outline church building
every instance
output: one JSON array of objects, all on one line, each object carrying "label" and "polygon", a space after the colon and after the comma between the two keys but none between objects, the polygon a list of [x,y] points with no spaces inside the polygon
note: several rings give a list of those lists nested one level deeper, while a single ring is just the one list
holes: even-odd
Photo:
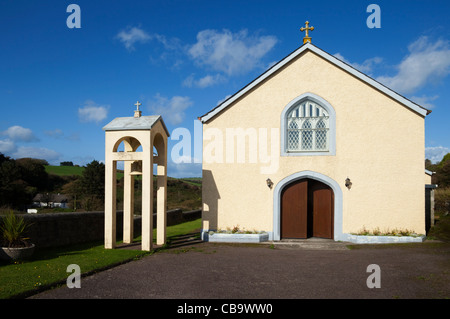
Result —
[{"label": "church building", "polygon": [[[425,234],[425,185],[431,183],[431,177],[425,173],[425,118],[430,111],[406,98],[311,43],[311,39],[307,33],[302,45],[239,91],[199,118],[203,126],[203,214],[203,232],[238,228],[243,230],[268,232],[270,240],[318,237],[341,241],[352,241],[352,235],[365,230],[387,232],[394,230],[406,230],[418,234]],[[303,30],[313,30],[307,26]]]}]

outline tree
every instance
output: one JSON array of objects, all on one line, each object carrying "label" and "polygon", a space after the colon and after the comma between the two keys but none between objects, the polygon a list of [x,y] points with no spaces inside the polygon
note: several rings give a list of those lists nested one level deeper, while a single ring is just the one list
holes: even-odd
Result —
[{"label": "tree", "polygon": [[447,153],[440,162],[432,166],[432,170],[436,173],[434,175],[433,173],[432,183],[437,184],[438,184],[440,189],[441,188],[450,187],[450,153]]},{"label": "tree", "polygon": [[443,158],[436,166],[439,170],[440,169],[447,163],[450,162],[450,153],[447,153]]},{"label": "tree", "polygon": [[105,165],[95,160],[90,163],[86,165],[85,169],[83,170],[82,175],[80,181],[82,190],[84,194],[95,195],[104,198],[105,174]]},{"label": "tree", "polygon": [[44,165],[49,164],[44,160],[29,158],[22,158],[15,161],[20,170],[20,178],[26,182],[30,186],[34,187],[40,191],[45,190],[52,187],[49,184],[49,176],[45,169]]},{"label": "tree", "polygon": [[62,182],[57,178],[50,178],[43,165],[48,165],[47,161],[41,159],[27,158],[23,158],[15,160],[8,157],[0,153],[0,207],[5,206],[13,208],[23,208],[30,204],[34,196],[39,192],[47,192],[52,190],[57,180],[61,184]]},{"label": "tree", "polygon": [[64,194],[70,198],[72,202],[72,206],[75,212],[79,207],[80,209],[79,204],[80,199],[82,199],[82,191],[80,185],[80,179],[76,176],[69,176],[71,177],[67,177],[67,182],[63,185],[61,190],[63,194]]},{"label": "tree", "polygon": [[83,197],[82,201],[86,210],[92,210],[103,209],[105,186],[105,165],[95,160],[88,164],[87,164],[83,172],[79,181],[79,186]]},{"label": "tree", "polygon": [[16,191],[13,182],[18,179],[19,174],[19,170],[16,165],[14,160],[0,153],[0,206],[11,206],[12,202],[11,200],[13,199]]},{"label": "tree", "polygon": [[74,162],[68,161],[63,161],[65,162],[60,162],[60,166],[74,166],[73,163]]},{"label": "tree", "polygon": [[450,187],[450,160],[447,160],[436,173],[437,177],[437,184],[441,187]]},{"label": "tree", "polygon": [[28,187],[28,184],[23,180],[20,167],[16,163],[16,161],[0,153],[0,206],[8,206],[14,208],[18,208],[30,202],[32,198],[34,190],[36,189]]}]

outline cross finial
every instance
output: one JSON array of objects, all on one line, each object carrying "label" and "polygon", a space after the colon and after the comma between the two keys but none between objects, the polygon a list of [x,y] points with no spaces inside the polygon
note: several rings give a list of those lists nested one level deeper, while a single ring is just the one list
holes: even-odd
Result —
[{"label": "cross finial", "polygon": [[138,100],[134,105],[136,106],[138,111],[139,111],[139,106],[142,105]]},{"label": "cross finial", "polygon": [[300,30],[301,32],[306,31],[305,33],[305,37],[303,38],[303,42],[304,44],[308,42],[311,43],[311,37],[309,37],[309,35],[308,31],[313,31],[314,29],[314,27],[309,27],[309,21],[306,21],[305,23],[305,27],[301,27]]},{"label": "cross finial", "polygon": [[137,118],[141,117],[141,111],[139,110],[139,106],[142,105],[138,100],[134,105],[137,107],[135,111],[134,112],[134,117]]}]

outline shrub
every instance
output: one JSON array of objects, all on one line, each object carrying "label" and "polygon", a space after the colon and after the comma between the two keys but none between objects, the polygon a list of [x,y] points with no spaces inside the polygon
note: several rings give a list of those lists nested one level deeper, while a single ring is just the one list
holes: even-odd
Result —
[{"label": "shrub", "polygon": [[3,222],[1,226],[0,225],[0,230],[2,234],[4,245],[7,245],[9,247],[25,247],[29,245],[27,241],[28,238],[24,238],[24,233],[28,225],[21,216],[16,216],[12,210],[7,215],[3,217]]},{"label": "shrub", "polygon": [[441,213],[448,213],[450,209],[450,187],[448,188],[440,188],[438,187],[435,191],[435,211]]},{"label": "shrub", "polygon": [[360,231],[356,233],[351,233],[355,235],[368,236],[417,236],[417,234],[407,229],[399,229],[395,228],[391,230],[388,229],[382,232],[378,227],[371,231],[365,228],[365,225]]}]

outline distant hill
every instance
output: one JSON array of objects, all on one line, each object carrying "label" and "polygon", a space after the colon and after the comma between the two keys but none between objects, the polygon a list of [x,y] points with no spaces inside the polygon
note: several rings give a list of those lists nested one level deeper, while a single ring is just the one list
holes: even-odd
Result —
[{"label": "distant hill", "polygon": [[202,206],[202,182],[201,178],[182,178],[178,179],[169,177],[167,181],[167,201],[168,209],[180,208],[184,210],[189,210],[200,209]]}]

